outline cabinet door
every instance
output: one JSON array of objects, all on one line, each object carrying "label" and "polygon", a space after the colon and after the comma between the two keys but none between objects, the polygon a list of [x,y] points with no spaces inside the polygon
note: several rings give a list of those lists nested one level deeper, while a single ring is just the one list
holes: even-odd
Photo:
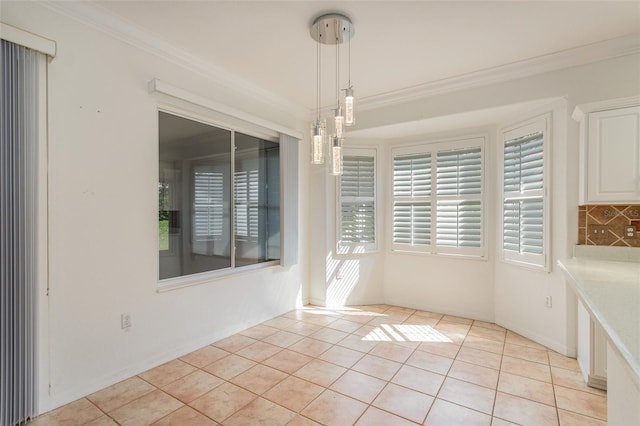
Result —
[{"label": "cabinet door", "polygon": [[601,326],[596,322],[592,320],[592,329],[591,360],[592,364],[591,369],[591,375],[598,379],[599,379],[606,383],[607,372],[606,355],[606,348],[607,342],[605,333]]},{"label": "cabinet door", "polygon": [[624,108],[590,113],[588,120],[588,182],[587,189],[589,202],[638,202],[640,198],[640,106]]}]

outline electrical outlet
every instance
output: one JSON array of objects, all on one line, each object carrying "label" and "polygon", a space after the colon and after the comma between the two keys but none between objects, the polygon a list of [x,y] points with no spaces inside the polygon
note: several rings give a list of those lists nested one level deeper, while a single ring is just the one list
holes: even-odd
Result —
[{"label": "electrical outlet", "polygon": [[546,296],[545,301],[545,306],[548,308],[552,308],[552,296]]},{"label": "electrical outlet", "polygon": [[636,227],[633,225],[629,225],[631,226],[625,226],[625,228],[624,237],[628,239],[636,238],[637,232]]},{"label": "electrical outlet", "polygon": [[589,228],[589,234],[594,237],[603,236],[606,234],[607,230],[607,226],[605,225],[590,225]]},{"label": "electrical outlet", "polygon": [[123,329],[127,329],[131,327],[132,325],[131,313],[124,313],[122,314],[121,315],[121,328]]}]

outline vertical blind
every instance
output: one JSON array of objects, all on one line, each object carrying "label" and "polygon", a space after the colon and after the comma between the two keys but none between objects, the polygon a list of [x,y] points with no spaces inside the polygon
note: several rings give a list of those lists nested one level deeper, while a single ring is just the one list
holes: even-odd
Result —
[{"label": "vertical blind", "polygon": [[406,247],[430,245],[431,241],[431,152],[411,154],[393,156],[393,193],[394,197],[393,208],[393,244]]},{"label": "vertical blind", "polygon": [[282,243],[281,265],[287,267],[297,264],[298,256],[298,203],[299,167],[298,163],[299,151],[299,139],[285,134],[280,134],[280,169],[282,185],[282,204],[281,211],[282,235],[281,239]]},{"label": "vertical blind", "polygon": [[375,157],[371,155],[343,155],[343,171],[340,182],[340,245],[365,244],[375,244]]},{"label": "vertical blind", "polygon": [[508,251],[526,254],[541,255],[543,251],[543,225],[544,211],[543,188],[544,181],[543,154],[543,131],[530,134],[506,141],[504,146],[503,211],[503,248]]},{"label": "vertical blind", "polygon": [[36,190],[38,126],[38,65],[40,54],[32,50],[0,39],[1,86],[0,90],[0,281],[0,425],[13,425],[22,423],[36,414],[36,364],[36,286]]}]

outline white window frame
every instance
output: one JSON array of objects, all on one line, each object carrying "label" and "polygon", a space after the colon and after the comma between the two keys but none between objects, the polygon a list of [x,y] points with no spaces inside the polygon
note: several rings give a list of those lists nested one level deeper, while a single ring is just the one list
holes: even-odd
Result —
[{"label": "white window frame", "polygon": [[[389,245],[392,252],[403,252],[436,255],[457,256],[480,259],[486,259],[486,191],[485,187],[486,171],[486,135],[468,136],[451,139],[428,142],[419,145],[403,146],[392,148],[390,158],[390,174],[391,178],[389,212]],[[438,152],[469,148],[479,147],[481,151],[481,187],[480,194],[451,196],[437,195],[437,158]],[[450,247],[437,245],[437,201],[463,201],[465,200],[480,201],[481,217],[480,234],[480,247]],[[431,170],[430,195],[422,197],[394,197],[393,190],[393,174],[394,160],[396,156],[417,154],[426,153],[430,154]],[[394,243],[393,228],[393,210],[395,202],[422,202],[430,203],[430,245],[414,245]]]},{"label": "white window frame", "polygon": [[[500,261],[536,270],[550,271],[550,211],[551,198],[549,193],[550,181],[550,167],[551,126],[551,114],[548,113],[502,129],[498,152],[498,183],[500,190],[500,196],[498,209],[499,215],[499,238],[498,248]],[[506,142],[535,132],[543,132],[543,180],[542,189],[526,191],[526,194],[519,196],[515,193],[504,193],[504,150]],[[504,249],[504,205],[506,200],[522,200],[532,198],[542,198],[543,206],[542,218],[543,222],[542,241],[542,254],[522,253]]]},{"label": "white window frame", "polygon": [[[466,139],[444,144],[438,144],[437,148],[432,156],[432,183],[434,187],[432,194],[435,209],[432,208],[432,216],[435,220],[432,223],[432,243],[435,253],[475,257],[484,257],[485,213],[485,188],[484,184],[485,176],[485,138],[477,137],[479,138]],[[439,152],[463,149],[468,148],[480,148],[481,178],[481,186],[479,194],[456,195],[437,195],[437,156]],[[437,203],[440,201],[454,201],[458,202],[471,201],[478,201],[480,205],[480,247],[459,247],[439,246],[437,243]]]},{"label": "white window frame", "polygon": [[[267,122],[253,116],[246,116],[256,123],[268,123],[271,127],[266,127],[238,118],[235,114],[227,116],[217,110],[211,109],[206,100],[185,91],[179,90],[158,80],[151,80],[150,91],[158,94],[161,99],[156,105],[155,114],[163,112],[190,120],[279,143],[280,147],[280,169],[281,213],[280,226],[281,238],[280,255],[282,259],[238,267],[232,267],[163,279],[157,278],[156,291],[160,293],[207,283],[250,271],[297,264],[297,246],[294,239],[285,235],[296,235],[297,221],[297,199],[290,195],[297,191],[298,180],[297,175],[297,154],[294,161],[287,157],[291,157],[291,145],[297,147],[298,143],[283,143],[283,138],[302,140],[302,134]],[[159,271],[159,258],[156,259],[156,271]],[[272,129],[284,129],[281,133]],[[158,132],[155,139],[159,139]],[[285,210],[293,212],[288,214]]]},{"label": "white window frame", "polygon": [[[337,254],[347,254],[368,253],[377,251],[379,238],[378,235],[379,212],[378,189],[378,157],[376,148],[362,147],[351,147],[349,148],[343,148],[343,157],[348,156],[373,157],[374,172],[373,173],[374,180],[373,185],[373,197],[342,197],[341,184],[341,177],[336,178],[336,218],[335,237]],[[374,242],[370,243],[348,243],[342,242],[341,234],[342,226],[342,202],[356,202],[358,201],[369,202],[373,202],[374,220]]]},{"label": "white window frame", "polygon": [[[393,148],[391,152],[390,165],[390,193],[389,220],[389,238],[390,246],[392,251],[403,252],[430,253],[434,235],[433,220],[433,202],[432,198],[433,190],[433,157],[432,146],[428,145],[418,145],[414,146]],[[428,154],[432,156],[430,157],[431,169],[430,193],[426,196],[395,197],[394,190],[394,162],[396,156],[408,156],[417,154]],[[403,243],[394,243],[394,207],[396,203],[409,203],[413,204],[424,203],[428,203],[430,207],[430,245],[415,245]]]}]

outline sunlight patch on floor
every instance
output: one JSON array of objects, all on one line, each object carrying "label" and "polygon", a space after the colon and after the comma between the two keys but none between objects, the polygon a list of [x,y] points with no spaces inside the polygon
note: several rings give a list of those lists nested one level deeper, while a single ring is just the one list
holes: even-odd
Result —
[{"label": "sunlight patch on floor", "polygon": [[381,324],[361,339],[365,341],[386,341],[409,342],[436,342],[449,343],[453,341],[432,327],[427,325],[386,324]]}]

